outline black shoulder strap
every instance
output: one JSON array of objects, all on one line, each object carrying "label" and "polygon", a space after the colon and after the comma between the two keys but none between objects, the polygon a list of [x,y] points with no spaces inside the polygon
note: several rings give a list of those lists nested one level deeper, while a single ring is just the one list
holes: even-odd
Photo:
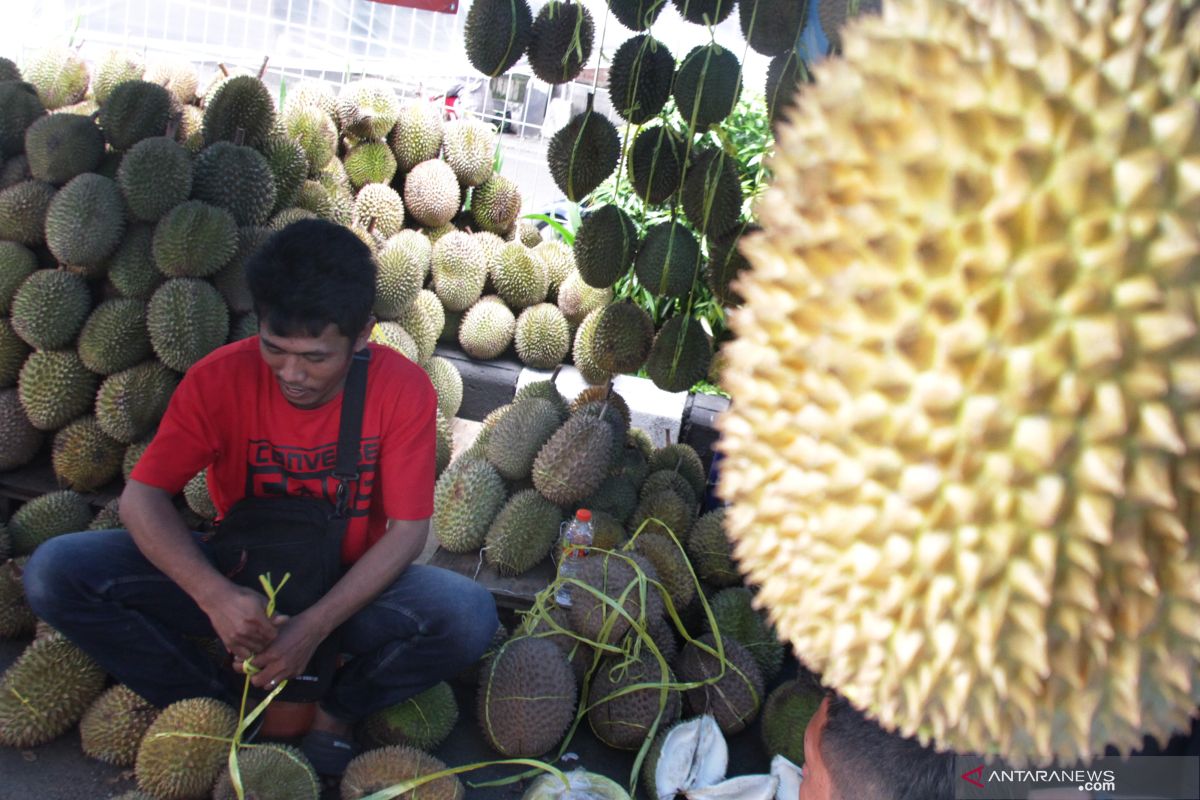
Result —
[{"label": "black shoulder strap", "polygon": [[359,479],[358,466],[366,387],[367,369],[370,358],[370,349],[364,348],[353,355],[352,363],[346,379],[342,402],[336,462],[333,477],[338,481],[337,496],[337,514],[343,517],[348,497],[348,483]]}]

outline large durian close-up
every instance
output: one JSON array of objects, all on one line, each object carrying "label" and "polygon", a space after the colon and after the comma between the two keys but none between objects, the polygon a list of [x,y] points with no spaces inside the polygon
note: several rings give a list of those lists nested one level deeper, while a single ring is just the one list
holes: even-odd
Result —
[{"label": "large durian close-up", "polygon": [[1200,363],[1197,311],[1200,178],[1197,174],[1200,19],[1177,0],[1117,4],[1101,0],[913,0],[884,4],[883,16],[855,19],[841,31],[843,57],[823,62],[778,133],[773,183],[758,205],[763,231],[742,243],[752,266],[734,282],[746,305],[733,312],[722,380],[733,402],[720,424],[726,523],[738,561],[779,633],[811,669],[885,727],[949,750],[999,755],[1017,764],[1125,753],[1189,727],[1200,693]]}]

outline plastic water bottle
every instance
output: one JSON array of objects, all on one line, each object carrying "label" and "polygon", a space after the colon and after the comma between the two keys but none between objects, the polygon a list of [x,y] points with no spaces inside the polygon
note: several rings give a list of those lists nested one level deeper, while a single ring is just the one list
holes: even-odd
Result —
[{"label": "plastic water bottle", "polygon": [[[577,510],[575,517],[562,523],[560,527],[560,557],[558,575],[563,578],[572,578],[578,575],[581,560],[586,552],[585,548],[591,545],[593,538],[593,531],[590,510],[583,508]],[[555,597],[558,606],[567,607],[571,606],[570,585],[565,582],[560,585]]]}]

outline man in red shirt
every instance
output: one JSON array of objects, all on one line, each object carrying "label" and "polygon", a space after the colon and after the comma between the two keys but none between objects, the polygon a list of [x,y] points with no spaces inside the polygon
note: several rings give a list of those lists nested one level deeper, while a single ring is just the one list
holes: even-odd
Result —
[{"label": "man in red shirt", "polygon": [[[494,600],[484,588],[455,573],[415,563],[428,537],[434,480],[436,395],[424,371],[398,353],[369,343],[376,270],[369,250],[349,229],[310,219],[292,225],[271,237],[246,265],[247,278],[260,324],[260,336],[221,347],[192,366],[181,382],[153,440],[135,468],[119,502],[125,530],[77,533],[55,538],[38,549],[25,569],[26,594],[35,612],[77,644],[120,681],[159,707],[194,695],[230,699],[238,681],[204,655],[193,637],[217,636],[232,655],[235,670],[253,655],[255,686],[265,690],[301,674],[317,646],[336,630],[349,660],[336,673],[303,748],[322,774],[340,774],[353,752],[351,726],[361,718],[416,694],[479,659],[498,626]],[[344,385],[355,351],[370,348],[357,479],[350,487],[341,580],[313,606],[291,617],[267,618],[264,594],[234,584],[215,568],[209,545],[185,526],[171,499],[202,469],[219,517],[243,497],[280,495],[334,498],[333,473]]]}]

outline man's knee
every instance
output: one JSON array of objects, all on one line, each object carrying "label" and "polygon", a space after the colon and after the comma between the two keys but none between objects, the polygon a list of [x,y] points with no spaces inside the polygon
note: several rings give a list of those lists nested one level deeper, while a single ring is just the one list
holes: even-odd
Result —
[{"label": "man's knee", "polygon": [[22,577],[26,599],[37,617],[48,620],[54,617],[56,608],[69,597],[70,573],[73,565],[79,562],[70,555],[71,548],[63,535],[43,542],[30,557],[22,570]]},{"label": "man's knee", "polygon": [[464,645],[481,654],[485,651],[494,636],[499,624],[495,601],[490,591],[478,584],[473,584],[472,590],[462,599],[464,610],[459,623],[462,627],[462,638]]}]

